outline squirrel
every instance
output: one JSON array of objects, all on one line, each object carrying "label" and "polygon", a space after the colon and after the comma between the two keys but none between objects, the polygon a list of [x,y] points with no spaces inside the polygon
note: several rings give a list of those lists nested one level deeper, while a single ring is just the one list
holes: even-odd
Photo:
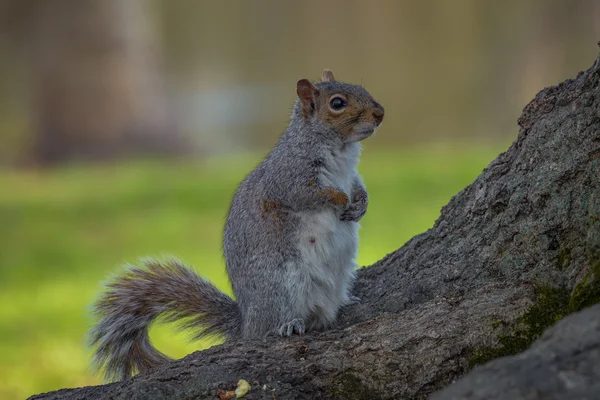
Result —
[{"label": "squirrel", "polygon": [[261,339],[273,334],[287,336],[331,328],[341,307],[360,300],[350,294],[357,266],[358,222],[367,212],[368,197],[364,184],[356,169],[361,151],[360,141],[372,136],[383,120],[384,108],[361,86],[336,81],[331,70],[324,70],[320,83],[302,79],[297,82],[297,97],[289,125],[269,154],[239,185],[231,202],[223,233],[223,249],[227,270],[236,301],[175,259],[145,261],[141,267],[129,266],[125,273],[109,282],[93,310],[99,321],[89,332],[90,346],[95,347],[94,364],[98,370],[104,369],[105,380],[124,380],[138,372],[144,372],[172,359],[152,347],[147,329],[158,316],[165,316],[168,322],[183,321],[182,327],[194,329],[195,339],[220,334],[226,339]]}]

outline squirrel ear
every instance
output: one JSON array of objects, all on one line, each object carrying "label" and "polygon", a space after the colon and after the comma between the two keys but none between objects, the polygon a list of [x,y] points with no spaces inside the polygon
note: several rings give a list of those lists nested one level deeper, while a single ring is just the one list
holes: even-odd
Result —
[{"label": "squirrel ear", "polygon": [[325,82],[335,82],[335,78],[331,70],[327,69],[325,69],[322,74],[322,81]]},{"label": "squirrel ear", "polygon": [[305,118],[309,116],[315,108],[315,98],[319,91],[308,79],[302,79],[297,82],[297,94],[302,106],[303,114]]}]

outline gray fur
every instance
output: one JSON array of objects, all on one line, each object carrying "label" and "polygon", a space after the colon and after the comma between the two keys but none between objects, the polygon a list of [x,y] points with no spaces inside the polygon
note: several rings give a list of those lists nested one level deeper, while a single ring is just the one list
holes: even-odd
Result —
[{"label": "gray fur", "polygon": [[94,363],[98,369],[104,369],[106,380],[125,379],[137,371],[144,372],[158,364],[166,362],[170,359],[152,347],[148,335],[148,328],[158,316],[164,315],[168,321],[183,320],[182,327],[196,329],[195,338],[223,333],[230,337],[239,337],[239,310],[233,300],[176,260],[165,261],[151,260],[144,263],[145,268],[129,267],[125,274],[116,278],[107,285],[107,290],[102,297],[95,305],[95,313],[100,319],[89,335],[90,344],[95,347]]},{"label": "gray fur", "polygon": [[[134,267],[108,285],[108,289],[94,309],[100,320],[89,336],[95,348],[95,364],[104,369],[107,379],[124,379],[138,371],[142,372],[170,359],[152,347],[148,337],[148,327],[158,316],[165,314],[170,321],[184,319],[184,327],[196,329],[196,338],[221,333],[227,338],[257,339],[274,333],[284,336],[328,328],[334,322],[340,307],[358,300],[349,294],[353,282],[358,241],[358,221],[366,212],[368,196],[356,168],[361,150],[358,141],[370,136],[383,118],[383,110],[362,87],[336,82],[315,83],[318,100],[308,112],[298,100],[294,106],[289,126],[268,156],[242,181],[233,198],[223,234],[223,246],[227,269],[236,298],[236,302],[177,261],[148,261],[143,269]],[[327,104],[325,97],[333,93],[352,98],[353,118],[330,122],[320,116]],[[329,190],[345,194],[350,201],[345,204],[333,202],[324,195]],[[372,122],[374,114],[380,115],[379,123]]]}]

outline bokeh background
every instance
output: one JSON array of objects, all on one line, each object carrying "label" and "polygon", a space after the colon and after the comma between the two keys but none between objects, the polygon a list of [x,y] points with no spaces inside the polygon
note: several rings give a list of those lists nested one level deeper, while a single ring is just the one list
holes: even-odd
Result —
[{"label": "bokeh background", "polygon": [[[90,352],[85,346],[85,333],[93,322],[88,308],[100,291],[102,282],[124,264],[146,256],[176,255],[230,294],[221,253],[221,230],[231,196],[238,182],[255,166],[286,127],[298,78],[318,79],[323,68],[331,68],[338,79],[364,85],[386,108],[386,118],[377,135],[365,141],[360,169],[371,195],[370,208],[362,223],[359,261],[363,265],[371,264],[432,225],[442,205],[477,176],[481,170],[516,138],[519,111],[540,89],[576,75],[595,60],[600,32],[600,2],[593,0],[435,0],[305,1],[79,0],[0,0],[0,398],[13,399],[52,389],[101,383],[89,368]],[[186,335],[159,324],[150,331],[154,344],[173,358],[211,344],[186,342]]]}]

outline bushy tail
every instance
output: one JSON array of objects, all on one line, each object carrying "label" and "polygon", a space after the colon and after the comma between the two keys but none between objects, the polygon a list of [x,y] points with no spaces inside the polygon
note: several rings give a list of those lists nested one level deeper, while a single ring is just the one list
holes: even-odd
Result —
[{"label": "bushy tail", "polygon": [[157,365],[170,360],[167,356],[156,350],[149,341],[148,327],[159,315],[164,315],[167,321],[183,320],[181,327],[196,329],[194,339],[223,333],[228,338],[239,336],[241,322],[241,314],[235,301],[176,260],[160,261],[152,260],[144,262],[144,268],[130,267],[124,275],[116,278],[107,285],[107,290],[94,306],[94,312],[100,319],[96,326],[90,332],[90,344],[95,347],[94,361],[96,368],[103,369],[106,380],[125,379],[137,372],[144,372]]}]

